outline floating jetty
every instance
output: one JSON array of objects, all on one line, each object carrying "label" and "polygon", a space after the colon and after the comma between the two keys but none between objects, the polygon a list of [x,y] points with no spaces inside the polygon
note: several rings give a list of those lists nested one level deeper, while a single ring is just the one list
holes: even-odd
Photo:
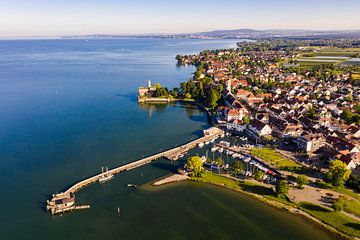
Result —
[{"label": "floating jetty", "polygon": [[[153,155],[130,163],[125,165],[120,166],[106,171],[107,176],[113,176],[122,172],[137,168],[153,161],[161,158],[165,158],[171,160],[177,160],[181,154],[182,156],[191,149],[196,147],[199,143],[203,143],[207,141],[211,141],[215,139],[224,134],[223,130],[215,127],[204,130],[204,136],[202,137],[182,145]],[[57,194],[53,194],[51,199],[47,201],[46,210],[52,214],[56,214],[78,209],[82,209],[91,207],[89,205],[81,206],[75,206],[75,193],[81,189],[89,185],[97,182],[104,177],[104,173],[102,172],[98,174],[83,180],[73,185],[65,191]]]}]

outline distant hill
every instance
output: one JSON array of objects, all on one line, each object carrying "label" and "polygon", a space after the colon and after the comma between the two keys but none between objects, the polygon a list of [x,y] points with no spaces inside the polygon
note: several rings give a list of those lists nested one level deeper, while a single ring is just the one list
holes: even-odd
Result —
[{"label": "distant hill", "polygon": [[270,30],[264,30],[242,29],[237,29],[233,30],[218,30],[207,32],[198,33],[190,34],[192,36],[218,38],[233,38],[237,39],[246,38],[260,39],[267,38],[331,38],[335,37],[337,38],[341,37],[348,38],[360,38],[360,30],[323,31],[303,30],[276,30],[278,29]]},{"label": "distant hill", "polygon": [[65,38],[127,38],[131,37],[140,38],[178,38],[213,39],[269,39],[278,38],[301,39],[315,39],[320,38],[324,39],[339,38],[360,38],[360,30],[336,30],[330,31],[310,30],[281,30],[277,29],[265,30],[243,29],[235,29],[233,30],[217,30],[205,32],[192,33],[172,34],[149,34],[127,35],[113,35],[103,34],[72,36],[62,37]]}]

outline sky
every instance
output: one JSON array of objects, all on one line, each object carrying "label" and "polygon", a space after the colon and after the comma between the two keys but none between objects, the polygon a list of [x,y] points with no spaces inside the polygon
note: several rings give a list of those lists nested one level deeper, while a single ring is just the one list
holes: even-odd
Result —
[{"label": "sky", "polygon": [[212,30],[249,28],[256,29],[295,29],[318,30],[360,30],[360,0],[215,0],[89,0],[0,0],[0,37],[45,36],[100,34],[134,34],[157,33],[186,33]]}]

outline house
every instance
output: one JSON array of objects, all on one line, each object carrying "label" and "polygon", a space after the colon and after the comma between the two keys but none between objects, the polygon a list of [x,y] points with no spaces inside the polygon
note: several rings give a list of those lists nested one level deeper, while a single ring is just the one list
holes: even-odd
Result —
[{"label": "house", "polygon": [[234,119],[234,120],[227,122],[227,130],[232,131],[239,132],[243,132],[246,128],[246,126],[243,121],[238,119]]},{"label": "house", "polygon": [[347,169],[353,170],[357,168],[360,164],[360,152],[354,153],[350,153],[347,149],[346,151],[342,151],[335,155],[331,158],[331,161],[335,160],[339,160],[343,162],[347,165]]},{"label": "house", "polygon": [[269,113],[259,112],[258,111],[255,115],[255,119],[256,119],[264,123],[269,123]]},{"label": "house", "polygon": [[329,127],[331,126],[331,117],[320,117],[319,122],[320,126]]},{"label": "house", "polygon": [[262,103],[264,98],[256,96],[252,94],[248,96],[247,96],[246,100],[249,105],[257,104]]},{"label": "house", "polygon": [[239,108],[237,109],[233,108],[235,109],[230,109],[227,113],[227,121],[231,121],[236,119],[237,120],[241,120],[246,116],[248,115],[248,111],[244,108]]},{"label": "house", "polygon": [[314,152],[321,148],[321,147],[325,146],[326,142],[326,139],[321,135],[313,135],[309,133],[306,133],[296,139],[296,141],[298,148],[306,152]]},{"label": "house", "polygon": [[282,124],[280,128],[278,129],[280,137],[283,138],[290,138],[297,137],[301,135],[303,131],[302,126],[303,125],[299,124],[285,123],[287,124]]},{"label": "house", "polygon": [[271,129],[270,125],[267,124],[260,121],[256,119],[255,119],[248,125],[248,129],[254,134],[260,137],[267,135],[270,135],[272,133],[272,129]]},{"label": "house", "polygon": [[338,151],[348,150],[350,153],[353,152],[360,152],[360,151],[359,147],[352,143],[342,138],[334,136],[328,136],[327,138],[327,142],[331,144],[332,144],[333,148]]},{"label": "house", "polygon": [[238,83],[240,86],[248,87],[249,85],[247,81],[245,80],[239,80]]},{"label": "house", "polygon": [[236,98],[240,99],[247,100],[248,97],[252,95],[253,94],[249,91],[242,89],[238,89],[236,94]]},{"label": "house", "polygon": [[360,131],[359,127],[358,127],[354,125],[350,125],[346,130],[347,135],[348,133],[349,138],[356,138],[356,139],[360,138]]},{"label": "house", "polygon": [[258,94],[256,95],[257,97],[265,99],[266,98],[267,99],[271,99],[273,97],[271,93],[261,93],[263,94]]}]

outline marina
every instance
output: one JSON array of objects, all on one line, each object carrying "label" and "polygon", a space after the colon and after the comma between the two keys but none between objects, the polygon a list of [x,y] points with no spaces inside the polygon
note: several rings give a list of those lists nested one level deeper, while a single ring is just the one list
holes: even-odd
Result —
[{"label": "marina", "polygon": [[153,155],[136,161],[131,163],[114,168],[110,170],[107,168],[102,168],[102,173],[96,175],[81,181],[75,184],[62,193],[53,194],[51,200],[48,200],[46,208],[52,215],[65,212],[72,210],[74,210],[78,207],[75,204],[75,192],[76,192],[85,187],[96,182],[102,183],[111,180],[115,175],[120,173],[126,171],[139,167],[161,158],[165,158],[171,160],[177,160],[178,158],[189,150],[196,147],[199,143],[204,142],[210,141],[217,138],[224,134],[223,130],[214,127],[204,130],[204,136],[185,144]]}]

